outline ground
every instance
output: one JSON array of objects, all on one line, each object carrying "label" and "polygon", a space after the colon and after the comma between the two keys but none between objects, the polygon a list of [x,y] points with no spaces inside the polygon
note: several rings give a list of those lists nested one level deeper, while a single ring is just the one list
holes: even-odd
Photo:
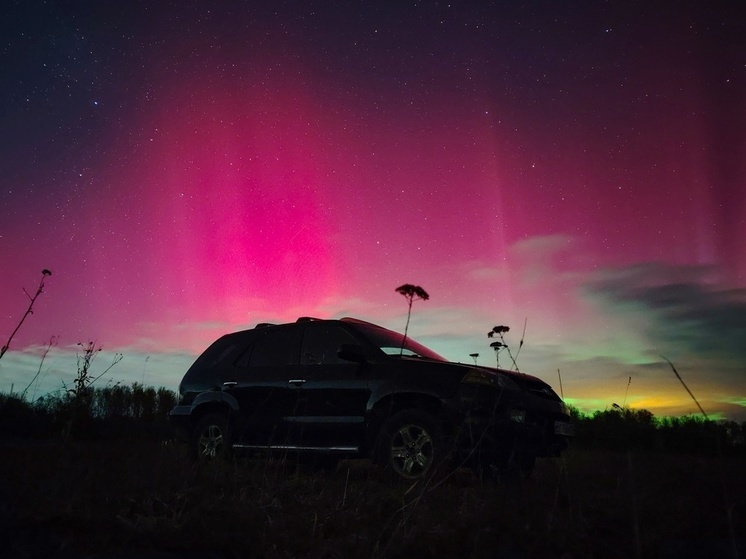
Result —
[{"label": "ground", "polygon": [[179,558],[286,557],[331,558],[364,557],[575,557],[736,557],[746,551],[746,464],[743,457],[704,457],[669,453],[592,451],[572,448],[563,458],[539,460],[532,478],[495,484],[482,482],[464,468],[430,483],[405,484],[392,482],[379,470],[366,462],[342,462],[334,472],[313,471],[292,459],[239,459],[217,464],[197,464],[190,460],[179,445],[137,441],[95,442],[2,442],[0,469],[0,538],[9,557],[121,557]]}]

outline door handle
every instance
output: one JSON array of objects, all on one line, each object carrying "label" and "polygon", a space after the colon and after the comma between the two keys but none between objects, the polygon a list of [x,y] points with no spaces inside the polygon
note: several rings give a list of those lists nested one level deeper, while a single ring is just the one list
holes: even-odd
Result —
[{"label": "door handle", "polygon": [[229,388],[236,386],[238,384],[237,381],[227,381],[223,383],[223,385],[224,387]]},{"label": "door handle", "polygon": [[305,379],[292,379],[288,380],[289,385],[290,384],[299,384],[301,385],[307,382]]}]

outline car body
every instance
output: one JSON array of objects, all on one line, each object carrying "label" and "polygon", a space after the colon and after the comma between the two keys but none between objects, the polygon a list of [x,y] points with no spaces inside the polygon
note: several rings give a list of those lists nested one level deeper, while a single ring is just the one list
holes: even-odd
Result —
[{"label": "car body", "polygon": [[228,334],[218,339],[194,362],[179,385],[180,400],[169,416],[180,437],[190,443],[198,457],[213,457],[231,451],[288,451],[335,460],[342,458],[369,458],[403,478],[415,479],[434,472],[441,464],[468,465],[487,476],[512,464],[529,473],[537,456],[559,456],[573,433],[568,409],[550,386],[538,378],[513,371],[449,362],[424,346],[393,331],[354,318],[314,319],[305,317],[288,324],[261,324],[252,329]]}]

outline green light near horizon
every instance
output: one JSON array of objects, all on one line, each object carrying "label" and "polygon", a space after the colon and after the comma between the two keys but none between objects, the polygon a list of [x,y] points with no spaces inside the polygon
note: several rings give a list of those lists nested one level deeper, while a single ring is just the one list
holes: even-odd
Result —
[{"label": "green light near horizon", "polygon": [[606,345],[596,348],[592,348],[587,345],[570,346],[564,348],[564,357],[567,361],[586,362],[600,359],[612,361],[619,364],[632,366],[639,365],[645,365],[651,363],[651,358],[646,349],[641,347],[637,344],[632,344],[628,345],[620,344],[616,346]]},{"label": "green light near horizon", "polygon": [[723,403],[733,404],[741,407],[745,407],[746,409],[746,397],[736,397],[732,398],[725,398],[718,400]]},{"label": "green light near horizon", "polygon": [[591,412],[610,408],[612,403],[607,399],[585,398],[569,398],[564,398],[565,403],[578,409],[584,412]]},{"label": "green light near horizon", "polygon": [[[670,411],[675,407],[668,404],[651,405],[651,402],[647,402],[642,405],[636,405],[633,403],[629,403],[623,408],[626,410],[635,411],[646,410],[652,413],[656,420],[671,418],[684,418],[693,417],[705,420],[704,416],[697,412],[689,410],[689,406],[684,405],[678,406],[680,411]],[[613,409],[614,402],[611,400],[592,398],[564,398],[565,403],[577,409],[583,414],[593,415],[597,411],[601,412]],[[711,421],[724,421],[729,419],[728,415],[724,412],[707,412],[707,419]],[[746,404],[745,398],[733,399],[726,401],[743,406]]]}]

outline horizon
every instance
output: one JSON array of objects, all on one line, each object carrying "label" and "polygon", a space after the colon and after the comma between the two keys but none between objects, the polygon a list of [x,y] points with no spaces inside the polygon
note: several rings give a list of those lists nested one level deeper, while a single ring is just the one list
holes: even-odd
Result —
[{"label": "horizon", "polygon": [[604,409],[614,404],[645,408],[657,415],[699,412],[665,360],[669,358],[710,417],[746,418],[746,72],[743,5],[611,2],[588,6],[541,1],[528,5],[493,3],[427,5],[393,2],[288,6],[270,2],[142,2],[60,5],[31,1],[12,6],[0,24],[3,132],[0,136],[0,338],[3,344],[18,323],[43,268],[53,271],[36,306],[0,362],[0,388],[24,387],[38,370],[40,347],[54,335],[60,340],[44,366],[50,388],[73,377],[77,342],[95,341],[103,347],[96,366],[115,352],[125,357],[111,372],[113,382],[147,381],[174,389],[195,356],[221,333],[301,316],[355,316],[402,332],[407,304],[394,288],[406,282],[423,286],[431,300],[415,302],[409,334],[452,361],[494,363],[486,332],[497,324],[509,325],[509,347],[516,348],[527,325],[518,365],[559,390],[559,368],[565,397],[580,409]]},{"label": "horizon", "polygon": [[[617,388],[600,391],[594,387],[587,389],[584,385],[598,369],[588,370],[587,360],[578,361],[584,365],[576,369],[550,368],[556,357],[557,346],[531,349],[532,328],[526,318],[525,329],[512,327],[503,335],[520,372],[539,377],[550,385],[567,403],[585,414],[611,409],[615,406],[631,409],[646,409],[658,417],[702,416],[696,404],[663,358],[655,359],[650,350],[639,353],[649,355],[650,361],[618,367],[618,370],[600,369],[607,374],[606,385],[615,379]],[[92,340],[101,350],[94,359],[91,371],[95,377],[112,364],[114,356],[118,353],[124,357],[94,384],[94,388],[138,382],[146,386],[163,387],[176,391],[183,375],[199,354],[218,337],[229,332],[252,328],[259,323],[282,323],[297,319],[268,317],[251,324],[232,325],[213,323],[191,326],[201,334],[193,336],[204,340],[203,346],[183,347],[160,352],[137,346],[109,348],[99,340]],[[64,344],[57,336],[54,342],[29,346],[20,351],[9,350],[0,362],[0,376],[8,386],[0,386],[0,392],[17,394],[26,391],[26,399],[32,401],[42,396],[63,392],[71,386],[77,370],[77,356],[82,353],[81,342]],[[423,307],[430,301],[415,301],[408,336],[441,354],[450,361],[474,365],[473,353],[478,353],[477,366],[516,370],[507,351],[501,351],[498,359],[485,332],[492,327],[472,327],[472,334],[456,336],[438,326],[435,317],[452,316],[453,309],[440,309],[427,313]],[[743,404],[727,400],[719,401],[707,393],[699,379],[688,376],[697,371],[684,363],[674,364],[711,420],[732,420],[740,423],[746,421]],[[403,332],[406,315],[406,301],[400,300],[399,313],[378,321],[349,313],[344,315],[377,323],[394,331]],[[309,313],[298,316],[313,316],[317,318],[342,318],[342,313],[335,316],[319,316]],[[625,378],[621,373],[622,369],[630,373]],[[592,356],[591,362],[598,360],[600,356]]]}]

